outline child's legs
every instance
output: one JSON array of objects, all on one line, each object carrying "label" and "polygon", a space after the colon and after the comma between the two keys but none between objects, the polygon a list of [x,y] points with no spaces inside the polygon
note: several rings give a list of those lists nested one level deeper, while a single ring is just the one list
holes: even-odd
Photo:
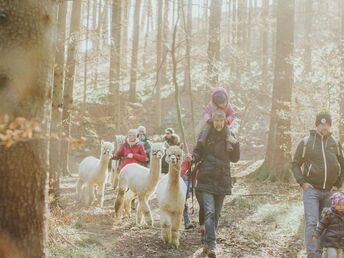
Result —
[{"label": "child's legs", "polygon": [[199,141],[204,143],[205,142],[208,135],[209,131],[211,127],[211,125],[207,123],[206,123],[202,129],[199,135],[198,140]]},{"label": "child's legs", "polygon": [[329,248],[331,247],[327,248],[327,258],[337,258],[337,249],[335,248]]}]

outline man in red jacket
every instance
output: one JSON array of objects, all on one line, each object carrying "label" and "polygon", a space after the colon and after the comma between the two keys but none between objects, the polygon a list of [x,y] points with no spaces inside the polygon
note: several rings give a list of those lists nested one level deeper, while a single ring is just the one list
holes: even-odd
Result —
[{"label": "man in red jacket", "polygon": [[137,163],[146,162],[148,159],[146,154],[142,145],[137,137],[137,130],[135,129],[129,129],[127,137],[125,143],[121,144],[119,148],[116,151],[113,157],[116,160],[121,159],[121,163],[118,168],[118,172],[126,165],[132,163]]}]

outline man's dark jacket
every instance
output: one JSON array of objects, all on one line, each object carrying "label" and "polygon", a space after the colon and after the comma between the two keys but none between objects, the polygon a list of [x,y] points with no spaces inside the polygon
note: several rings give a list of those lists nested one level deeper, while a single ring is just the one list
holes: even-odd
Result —
[{"label": "man's dark jacket", "polygon": [[233,145],[233,151],[230,152],[226,151],[226,126],[221,131],[217,131],[215,128],[211,127],[205,144],[198,143],[193,151],[193,155],[197,161],[201,161],[197,177],[196,190],[203,191],[215,194],[224,194],[226,195],[231,194],[231,190],[232,186],[230,170],[230,162],[237,162],[240,158],[240,143]]},{"label": "man's dark jacket", "polygon": [[[340,143],[336,142],[331,134],[327,136],[323,136],[315,130],[311,130],[310,135],[307,139],[300,142],[296,150],[292,164],[292,171],[297,182],[302,186],[302,184],[307,182],[317,189],[330,190],[334,186],[341,187],[344,173],[344,161],[342,153],[342,149]],[[304,148],[306,142],[306,148]]]}]

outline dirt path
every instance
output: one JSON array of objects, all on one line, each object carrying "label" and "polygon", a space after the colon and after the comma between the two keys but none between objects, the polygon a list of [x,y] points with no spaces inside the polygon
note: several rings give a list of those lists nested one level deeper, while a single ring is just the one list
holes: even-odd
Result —
[{"label": "dirt path", "polygon": [[[77,206],[74,200],[75,196],[74,189],[77,177],[63,178],[61,193],[62,192],[61,202],[63,207],[52,211],[49,230],[49,245],[50,257],[167,257],[203,257],[198,227],[188,231],[181,231],[180,249],[176,250],[166,246],[160,238],[160,230],[158,226],[159,217],[155,198],[150,203],[152,208],[155,224],[153,228],[135,225],[135,214],[128,218],[116,222],[113,217],[114,191],[108,187],[106,191],[105,209],[95,206],[89,208]],[[234,167],[233,174],[239,178],[234,186],[232,196],[226,198],[221,217],[218,233],[218,257],[289,257],[304,257],[300,252],[302,248],[302,219],[303,209],[300,200],[300,194],[296,185],[285,185],[250,181],[244,176],[252,172],[259,163],[255,162],[242,162]],[[197,212],[191,216],[192,222],[197,226]]]}]

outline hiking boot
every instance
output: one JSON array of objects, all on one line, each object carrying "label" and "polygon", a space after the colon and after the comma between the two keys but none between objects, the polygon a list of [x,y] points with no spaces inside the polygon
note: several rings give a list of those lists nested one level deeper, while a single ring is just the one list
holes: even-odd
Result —
[{"label": "hiking boot", "polygon": [[206,243],[203,247],[203,253],[207,255],[208,255],[209,251],[208,245]]},{"label": "hiking boot", "polygon": [[207,252],[208,257],[212,258],[216,258],[216,253],[214,249],[208,249],[208,254]]},{"label": "hiking boot", "polygon": [[205,241],[205,226],[203,225],[200,226],[201,237],[201,241],[204,245]]},{"label": "hiking boot", "polygon": [[194,225],[191,223],[187,223],[185,226],[185,228],[186,230],[194,228]]}]

